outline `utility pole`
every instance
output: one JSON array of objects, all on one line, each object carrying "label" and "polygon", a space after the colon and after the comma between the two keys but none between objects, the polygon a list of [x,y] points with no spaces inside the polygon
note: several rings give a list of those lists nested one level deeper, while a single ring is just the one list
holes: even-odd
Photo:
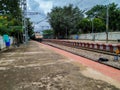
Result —
[{"label": "utility pole", "polygon": [[66,28],[66,39],[68,39],[67,29],[67,25]]},{"label": "utility pole", "polygon": [[108,1],[108,3],[106,11],[106,41],[108,44],[108,35],[109,23],[109,0]]},{"label": "utility pole", "polygon": [[28,35],[27,24],[27,1],[25,0],[21,0],[21,4],[22,12],[22,16],[23,30],[23,42],[26,43],[27,43],[28,39]]},{"label": "utility pole", "polygon": [[21,0],[21,4],[22,14],[22,24],[23,28],[22,26],[23,32],[23,43],[27,43],[28,41],[28,35],[27,22],[27,15],[33,15],[42,14],[39,12],[27,12],[27,0]]},{"label": "utility pole", "polygon": [[94,39],[94,18],[91,19],[92,23],[92,41],[96,41]]}]

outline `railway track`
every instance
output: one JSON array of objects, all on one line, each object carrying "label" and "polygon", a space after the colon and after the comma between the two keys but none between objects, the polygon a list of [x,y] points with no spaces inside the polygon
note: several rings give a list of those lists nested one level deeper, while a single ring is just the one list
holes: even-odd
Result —
[{"label": "railway track", "polygon": [[[60,42],[62,43],[57,43],[53,41],[45,41],[42,43],[50,45],[57,48],[67,51],[80,56],[87,58],[96,62],[97,62],[101,63],[106,65],[120,70],[120,60],[116,61],[114,59],[115,54],[116,55],[114,52],[111,52],[103,50],[99,50],[90,48],[82,47],[79,46],[79,47],[75,45],[71,44],[72,45],[63,44],[61,40]],[[100,57],[108,59],[108,61],[101,61],[99,62],[99,58],[102,58]],[[119,56],[120,58],[120,55]]]}]

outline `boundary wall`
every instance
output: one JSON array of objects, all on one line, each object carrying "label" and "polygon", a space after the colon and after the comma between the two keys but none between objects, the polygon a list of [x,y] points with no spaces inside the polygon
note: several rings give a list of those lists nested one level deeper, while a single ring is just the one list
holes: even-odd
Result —
[{"label": "boundary wall", "polygon": [[[104,40],[102,41],[106,40],[106,33],[104,32],[102,33],[93,33],[85,34],[75,35],[71,35],[70,38],[73,39],[78,39],[89,40],[93,40],[93,38],[96,40]],[[120,40],[120,32],[109,32],[108,35],[108,40],[112,40],[110,41],[115,40],[115,41],[118,40],[116,41]]]}]

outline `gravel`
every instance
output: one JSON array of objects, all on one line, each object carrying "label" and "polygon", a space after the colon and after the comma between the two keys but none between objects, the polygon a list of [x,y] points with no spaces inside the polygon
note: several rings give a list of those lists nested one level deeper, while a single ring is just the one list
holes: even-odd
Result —
[{"label": "gravel", "polygon": [[107,61],[100,61],[99,63],[105,64],[106,65],[111,66],[115,68],[120,69],[120,58],[117,58],[119,59],[115,61],[114,58],[114,56],[101,53],[90,51],[79,49],[71,47],[60,45],[53,43],[49,42],[45,42],[43,43],[48,44],[55,47],[65,50],[78,55],[89,59],[95,61],[97,61],[98,63],[99,58],[105,58],[109,60]]}]

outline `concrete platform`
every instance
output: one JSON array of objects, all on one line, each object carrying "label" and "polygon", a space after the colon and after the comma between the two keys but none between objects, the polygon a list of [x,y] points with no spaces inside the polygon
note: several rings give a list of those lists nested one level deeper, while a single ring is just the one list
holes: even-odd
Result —
[{"label": "concrete platform", "polygon": [[[27,45],[23,45],[18,48],[14,49],[11,49],[4,52],[0,53],[0,90],[110,90],[119,90],[120,88],[119,74],[120,74],[118,70],[104,66],[101,65],[93,62],[81,57],[72,54],[43,44],[34,41],[30,41]],[[117,77],[115,79],[114,75],[115,76]],[[103,69],[106,68],[106,70]]]}]

